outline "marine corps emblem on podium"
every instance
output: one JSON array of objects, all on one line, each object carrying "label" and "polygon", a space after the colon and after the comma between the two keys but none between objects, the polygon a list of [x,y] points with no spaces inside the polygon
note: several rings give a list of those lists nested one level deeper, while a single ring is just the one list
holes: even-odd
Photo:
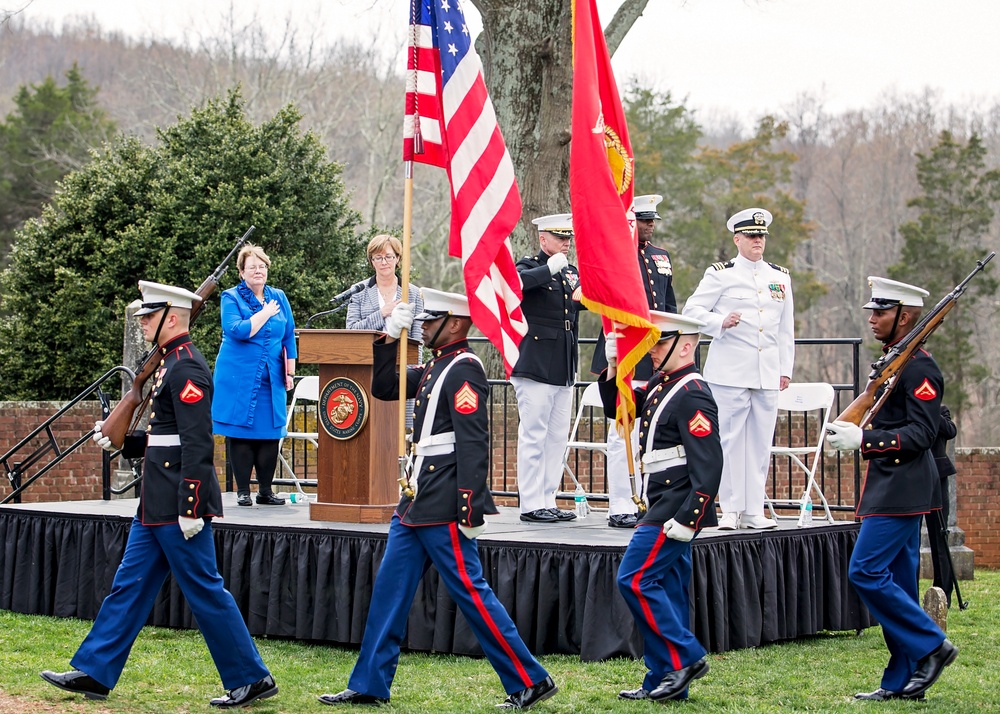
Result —
[{"label": "marine corps emblem on podium", "polygon": [[347,440],[356,436],[365,425],[369,412],[368,396],[356,381],[340,376],[328,382],[321,392],[319,402],[319,419],[325,431],[334,439]]}]

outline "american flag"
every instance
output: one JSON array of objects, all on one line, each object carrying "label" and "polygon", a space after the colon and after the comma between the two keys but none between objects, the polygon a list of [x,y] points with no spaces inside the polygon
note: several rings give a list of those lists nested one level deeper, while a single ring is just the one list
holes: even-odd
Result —
[{"label": "american flag", "polygon": [[459,0],[411,0],[410,34],[404,131],[404,159],[446,168],[451,186],[452,211],[449,254],[462,260],[466,291],[474,324],[500,351],[508,377],[518,357],[518,346],[528,327],[521,311],[521,282],[515,267],[509,236],[520,218],[522,207],[511,158],[506,148],[482,74],[482,64],[471,43],[471,38]]}]

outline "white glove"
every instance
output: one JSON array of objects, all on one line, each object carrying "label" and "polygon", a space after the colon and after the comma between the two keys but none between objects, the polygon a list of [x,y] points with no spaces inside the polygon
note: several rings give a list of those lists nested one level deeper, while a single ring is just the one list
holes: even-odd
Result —
[{"label": "white glove", "polygon": [[667,538],[682,542],[690,542],[695,536],[697,530],[682,525],[678,523],[672,518],[665,523],[663,527],[664,533]]},{"label": "white glove", "polygon": [[605,335],[605,342],[604,349],[606,360],[609,365],[613,362],[617,362],[617,334],[613,331]]},{"label": "white glove", "polygon": [[554,275],[569,265],[568,260],[565,254],[558,252],[549,257],[547,264],[551,274]]},{"label": "white glove", "polygon": [[413,309],[411,304],[407,302],[402,302],[394,308],[386,322],[386,331],[389,336],[394,339],[398,339],[403,329],[409,329],[413,321]]},{"label": "white glove", "polygon": [[827,424],[827,442],[836,449],[843,451],[852,451],[857,449],[861,446],[863,435],[862,429],[858,426],[848,422],[840,421],[835,421]]},{"label": "white glove", "polygon": [[110,438],[102,433],[103,421],[96,421],[94,427],[94,433],[92,438],[102,449],[113,452],[117,449],[111,442]]},{"label": "white glove", "polygon": [[178,522],[186,541],[198,534],[204,528],[204,520],[201,518],[189,518],[182,516],[178,516]]},{"label": "white glove", "polygon": [[464,537],[470,540],[476,539],[479,536],[487,529],[487,524],[485,521],[482,525],[474,527],[458,525],[458,528]]}]

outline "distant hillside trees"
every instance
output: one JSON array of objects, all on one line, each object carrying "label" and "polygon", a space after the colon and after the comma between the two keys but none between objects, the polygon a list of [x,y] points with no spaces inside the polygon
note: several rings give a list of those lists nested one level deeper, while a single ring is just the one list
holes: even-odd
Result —
[{"label": "distant hillside trees", "polygon": [[15,107],[0,124],[0,260],[6,255],[15,229],[29,218],[40,215],[42,205],[54,195],[58,181],[70,171],[79,168],[89,161],[91,152],[113,136],[116,127],[96,101],[98,89],[88,84],[75,63],[65,74],[66,86],[59,87],[51,75],[39,84],[20,87],[13,99]]},{"label": "distant hillside trees", "polygon": [[[231,92],[225,99],[214,100],[160,132],[157,147],[143,146],[137,139],[122,137],[85,167],[68,175],[52,201],[18,233],[9,266],[0,277],[0,292],[4,299],[0,321],[0,399],[66,399],[121,361],[122,325],[126,305],[138,297],[137,280],[144,279],[196,288],[251,224],[258,226],[252,240],[266,250],[274,261],[268,282],[287,291],[295,316],[302,322],[358,274],[362,250],[358,214],[350,208],[339,164],[328,161],[317,137],[299,130],[299,113],[290,106],[256,126],[247,119],[239,92]],[[196,342],[212,363],[220,341],[218,300],[211,299],[193,329]],[[224,290],[240,280],[232,265],[219,286]]]}]

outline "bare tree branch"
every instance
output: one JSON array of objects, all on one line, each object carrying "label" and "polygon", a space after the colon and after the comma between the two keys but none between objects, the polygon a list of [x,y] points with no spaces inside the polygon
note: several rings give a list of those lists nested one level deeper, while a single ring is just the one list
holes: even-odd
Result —
[{"label": "bare tree branch", "polygon": [[604,32],[609,54],[613,56],[621,42],[641,15],[648,4],[648,0],[625,0],[605,28]]}]

